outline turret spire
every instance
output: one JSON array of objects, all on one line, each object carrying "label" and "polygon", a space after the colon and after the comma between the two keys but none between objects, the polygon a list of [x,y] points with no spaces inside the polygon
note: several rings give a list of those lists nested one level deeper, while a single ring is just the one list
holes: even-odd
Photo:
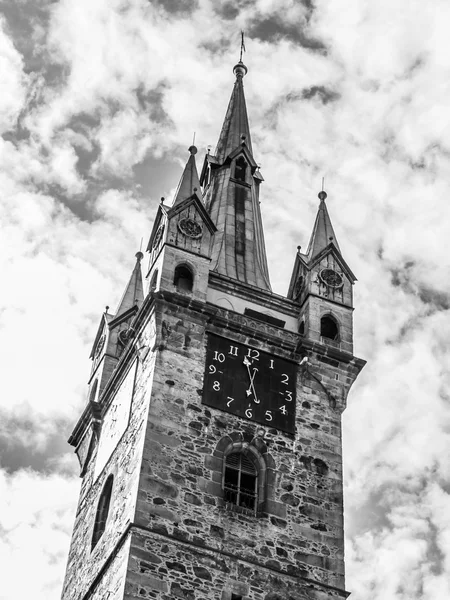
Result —
[{"label": "turret spire", "polygon": [[336,237],[327,208],[325,200],[326,200],[327,196],[326,192],[322,190],[318,195],[320,202],[317,214],[307,252],[308,261],[316,256],[332,242],[340,253],[340,249]]},{"label": "turret spire", "polygon": [[201,198],[200,185],[198,173],[196,165],[195,155],[197,152],[196,146],[192,145],[189,148],[190,155],[181,178],[174,197],[173,206],[174,206],[187,199],[196,192],[200,200]]},{"label": "turret spire", "polygon": [[140,251],[135,254],[137,260],[129,281],[125,289],[125,291],[118,306],[115,317],[116,317],[124,313],[135,305],[140,306],[144,300],[143,283],[141,269],[141,262],[143,258],[144,254]]}]

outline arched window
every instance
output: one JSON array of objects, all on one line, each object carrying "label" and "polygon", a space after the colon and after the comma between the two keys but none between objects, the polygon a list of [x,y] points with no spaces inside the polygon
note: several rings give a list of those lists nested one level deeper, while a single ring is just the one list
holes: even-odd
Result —
[{"label": "arched window", "polygon": [[305,322],[303,319],[302,322],[300,324],[299,329],[298,331],[300,335],[304,335],[305,331]]},{"label": "arched window", "polygon": [[244,454],[240,452],[233,452],[226,457],[225,464],[223,489],[224,487],[224,497],[225,501],[238,506],[254,510],[257,503],[258,477],[257,469],[251,460]]},{"label": "arched window", "polygon": [[236,160],[234,172],[234,176],[237,180],[245,182],[246,174],[247,164],[244,158],[242,156]]},{"label": "arched window", "polygon": [[320,334],[322,337],[337,341],[339,336],[339,330],[337,322],[329,315],[327,315],[323,317],[322,316],[321,321]]},{"label": "arched window", "polygon": [[185,265],[180,265],[175,268],[174,279],[174,284],[180,292],[188,292],[192,291],[193,285],[193,275],[191,270]]},{"label": "arched window", "polygon": [[95,520],[92,541],[92,549],[94,548],[105,531],[110,505],[113,483],[113,475],[110,475],[107,479],[102,490],[98,504]]}]

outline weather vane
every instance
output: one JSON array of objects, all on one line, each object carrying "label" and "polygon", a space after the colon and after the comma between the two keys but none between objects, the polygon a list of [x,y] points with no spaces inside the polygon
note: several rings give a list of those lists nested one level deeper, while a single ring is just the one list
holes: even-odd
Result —
[{"label": "weather vane", "polygon": [[241,30],[241,40],[240,57],[239,62],[242,62],[242,58],[243,52],[247,51],[246,50],[244,40],[244,32],[245,31]]}]

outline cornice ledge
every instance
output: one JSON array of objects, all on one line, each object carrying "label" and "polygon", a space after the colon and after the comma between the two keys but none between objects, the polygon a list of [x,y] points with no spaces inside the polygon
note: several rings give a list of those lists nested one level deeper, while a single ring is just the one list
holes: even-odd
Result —
[{"label": "cornice ledge", "polygon": [[239,313],[205,302],[200,301],[189,296],[173,292],[164,291],[160,291],[154,294],[156,301],[169,302],[181,308],[188,309],[204,315],[206,322],[207,330],[217,333],[224,330],[245,335],[254,339],[264,341],[268,341],[270,345],[283,349],[293,354],[298,346],[301,336],[297,333],[273,326]]},{"label": "cornice ledge", "polygon": [[260,304],[267,308],[272,308],[288,315],[298,315],[300,308],[298,303],[285,297],[268,290],[264,290],[255,286],[236,280],[225,275],[210,271],[209,278],[209,284],[211,288],[230,293],[237,296],[250,301],[253,303]]},{"label": "cornice ledge", "polygon": [[301,354],[302,349],[322,355],[347,364],[353,363],[360,370],[363,368],[367,361],[364,360],[355,356],[351,353],[334,348],[321,343],[309,340],[299,335],[300,341],[297,351]]}]

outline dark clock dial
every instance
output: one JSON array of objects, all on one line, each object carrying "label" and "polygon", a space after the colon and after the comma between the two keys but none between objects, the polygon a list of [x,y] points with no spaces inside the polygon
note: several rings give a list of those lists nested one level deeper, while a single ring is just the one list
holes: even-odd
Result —
[{"label": "dark clock dial", "polygon": [[208,338],[202,403],[253,421],[291,433],[295,432],[296,368],[296,364],[260,350],[222,337],[210,334]]}]

